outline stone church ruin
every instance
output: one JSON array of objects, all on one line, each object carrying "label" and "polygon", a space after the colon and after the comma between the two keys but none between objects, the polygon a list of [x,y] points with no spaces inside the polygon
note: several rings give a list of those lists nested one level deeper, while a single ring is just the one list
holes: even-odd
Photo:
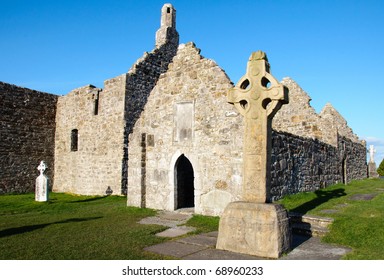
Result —
[{"label": "stone church ruin", "polygon": [[[37,165],[42,159],[48,165],[47,173],[54,192],[66,192],[88,195],[105,195],[107,190],[114,195],[127,195],[127,205],[169,210],[194,207],[195,213],[207,215],[221,215],[227,204],[241,199],[243,174],[243,144],[244,120],[228,101],[226,97],[233,84],[224,71],[212,60],[202,57],[194,43],[179,44],[179,37],[176,27],[176,11],[172,5],[166,3],[161,10],[161,26],[156,33],[155,48],[138,59],[128,72],[104,82],[104,88],[99,88],[89,85],[75,89],[63,96],[39,92],[0,82],[0,154],[1,160],[0,193],[33,191]],[[289,104],[284,105],[276,114],[272,123],[270,173],[270,197],[272,201],[292,193],[316,190],[338,182],[346,182],[367,177],[366,144],[353,133],[342,116],[328,103],[318,115],[311,106],[308,94],[291,78],[284,78],[280,83],[289,89]]]}]

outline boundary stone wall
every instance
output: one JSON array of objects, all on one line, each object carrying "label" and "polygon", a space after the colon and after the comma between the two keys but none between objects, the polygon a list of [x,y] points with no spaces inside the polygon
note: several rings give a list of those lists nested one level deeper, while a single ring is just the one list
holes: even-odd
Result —
[{"label": "boundary stone wall", "polygon": [[52,182],[54,178],[54,147],[55,119],[57,96],[50,94],[16,86],[6,83],[0,82],[0,194],[9,193],[21,193],[34,191],[36,178],[39,174],[37,167],[42,159],[47,163],[48,167],[46,174]]},{"label": "boundary stone wall", "polygon": [[338,183],[347,183],[351,181],[366,178],[366,150],[363,144],[354,142],[347,138],[338,136],[338,146],[333,146],[315,139],[302,137],[285,132],[273,131],[272,136],[272,145],[271,190],[272,200],[276,200],[280,199],[286,195],[302,192],[311,192]]}]

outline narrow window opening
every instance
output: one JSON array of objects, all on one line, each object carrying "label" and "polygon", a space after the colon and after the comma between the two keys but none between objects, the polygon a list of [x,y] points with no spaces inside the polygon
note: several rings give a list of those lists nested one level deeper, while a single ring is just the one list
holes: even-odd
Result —
[{"label": "narrow window opening", "polygon": [[98,115],[99,107],[99,99],[95,99],[94,106],[94,115]]},{"label": "narrow window opening", "polygon": [[167,7],[167,13],[169,14],[171,11],[170,7]]},{"label": "narrow window opening", "polygon": [[72,152],[77,151],[78,151],[78,131],[77,129],[73,129],[71,132],[71,150]]},{"label": "narrow window opening", "polygon": [[94,94],[94,115],[98,115],[99,111],[99,93],[95,93],[97,94]]}]

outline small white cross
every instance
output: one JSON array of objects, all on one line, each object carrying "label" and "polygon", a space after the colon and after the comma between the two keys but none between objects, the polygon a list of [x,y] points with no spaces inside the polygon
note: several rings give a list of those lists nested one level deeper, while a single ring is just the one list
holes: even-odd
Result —
[{"label": "small white cross", "polygon": [[43,175],[44,171],[47,169],[46,165],[44,161],[41,161],[39,166],[36,168],[40,171],[40,175]]}]

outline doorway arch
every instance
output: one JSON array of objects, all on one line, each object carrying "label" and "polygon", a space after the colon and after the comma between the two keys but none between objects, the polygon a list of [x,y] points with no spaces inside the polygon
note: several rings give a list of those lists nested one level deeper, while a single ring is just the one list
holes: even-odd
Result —
[{"label": "doorway arch", "polygon": [[184,154],[180,155],[175,164],[174,170],[176,198],[176,209],[185,208],[189,208],[194,207],[194,196],[195,198],[194,189],[195,191],[194,182],[194,172],[193,167],[191,163],[187,157],[186,158]]}]

